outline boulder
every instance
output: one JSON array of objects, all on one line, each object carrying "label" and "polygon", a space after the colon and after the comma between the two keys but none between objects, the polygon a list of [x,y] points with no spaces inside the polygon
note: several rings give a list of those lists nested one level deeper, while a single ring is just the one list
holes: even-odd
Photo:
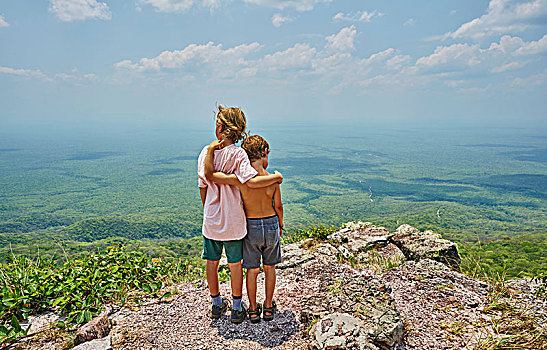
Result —
[{"label": "boulder", "polygon": [[409,225],[405,224],[399,227],[390,239],[403,253],[408,260],[413,260],[418,261],[424,258],[431,259],[442,263],[456,270],[460,270],[460,264],[461,260],[455,243],[442,238],[440,234],[429,231],[420,232],[419,230]]},{"label": "boulder", "polygon": [[104,312],[99,315],[83,326],[77,331],[75,335],[74,344],[77,345],[95,339],[103,338],[107,336],[111,329],[112,325],[107,312]]},{"label": "boulder", "polygon": [[[315,329],[310,333],[316,349],[397,349],[402,346],[403,340],[404,325],[391,295],[391,287],[376,276],[362,275],[358,273],[352,276],[345,275],[345,279],[338,278],[336,273],[331,273],[328,266],[323,266],[321,278],[325,278],[325,283],[320,290],[316,291],[313,295],[305,296],[302,301],[305,309],[301,316],[301,320],[305,325],[313,319],[330,320],[319,330]],[[336,319],[340,327],[348,327],[358,321],[360,326],[351,332],[342,332],[345,341],[338,335],[332,340],[327,339],[334,330],[329,331],[326,327],[333,320],[330,316],[340,314],[347,315]]]},{"label": "boulder", "polygon": [[342,229],[331,234],[327,238],[330,240],[343,245],[347,249],[353,253],[365,252],[375,248],[386,246],[389,242],[389,240],[392,235],[383,227],[376,227],[368,222],[362,222],[348,222]]},{"label": "boulder", "polygon": [[350,315],[343,313],[333,313],[321,319],[312,327],[311,334],[313,338],[312,347],[314,349],[380,349],[369,342],[366,330],[358,319]]},{"label": "boulder", "polygon": [[314,259],[314,256],[306,250],[301,248],[299,243],[293,243],[282,246],[282,262],[276,265],[276,269],[286,269],[296,267],[301,265],[309,261]]}]

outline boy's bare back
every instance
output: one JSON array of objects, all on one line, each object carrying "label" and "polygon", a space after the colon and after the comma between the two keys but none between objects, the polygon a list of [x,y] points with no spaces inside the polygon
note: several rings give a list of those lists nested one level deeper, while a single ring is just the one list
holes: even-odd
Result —
[{"label": "boy's bare back", "polygon": [[[262,218],[277,215],[273,205],[274,195],[281,190],[279,190],[279,183],[261,188],[251,188],[244,184],[238,186],[241,192],[244,204],[246,216],[248,218]],[[267,173],[265,174],[260,174],[257,176],[266,175],[270,175]]]}]

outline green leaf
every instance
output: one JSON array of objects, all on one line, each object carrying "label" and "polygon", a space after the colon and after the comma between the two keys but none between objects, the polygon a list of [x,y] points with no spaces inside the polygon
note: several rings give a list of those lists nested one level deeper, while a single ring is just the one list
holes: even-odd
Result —
[{"label": "green leaf", "polygon": [[84,323],[85,319],[85,312],[83,311],[81,311],[76,321],[79,324]]},{"label": "green leaf", "polygon": [[64,297],[60,297],[56,299],[52,304],[53,307],[57,306],[60,303],[64,300]]},{"label": "green leaf", "polygon": [[21,328],[18,320],[16,316],[12,314],[11,325],[15,331],[17,333],[21,331]]},{"label": "green leaf", "polygon": [[10,307],[14,305],[15,298],[4,298],[3,300],[2,298],[2,303],[6,306]]},{"label": "green leaf", "polygon": [[87,309],[84,313],[84,317],[86,322],[87,322],[91,321],[92,317],[92,315],[90,311],[88,310]]},{"label": "green leaf", "polygon": [[160,299],[169,298],[172,294],[173,296],[173,292],[171,291],[169,291],[165,293],[160,297]]},{"label": "green leaf", "polygon": [[7,327],[3,326],[5,325],[0,325],[0,337],[5,337],[7,336],[9,332],[7,328]]}]

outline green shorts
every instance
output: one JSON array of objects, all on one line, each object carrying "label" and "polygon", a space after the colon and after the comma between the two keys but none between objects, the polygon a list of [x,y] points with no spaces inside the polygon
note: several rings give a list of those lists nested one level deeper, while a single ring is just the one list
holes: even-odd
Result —
[{"label": "green shorts", "polygon": [[243,240],[220,241],[214,240],[209,239],[203,236],[203,246],[202,259],[213,261],[219,261],[221,257],[223,246],[225,251],[227,258],[228,263],[236,263],[241,262],[242,258],[243,258],[242,254],[243,248],[242,244]]}]

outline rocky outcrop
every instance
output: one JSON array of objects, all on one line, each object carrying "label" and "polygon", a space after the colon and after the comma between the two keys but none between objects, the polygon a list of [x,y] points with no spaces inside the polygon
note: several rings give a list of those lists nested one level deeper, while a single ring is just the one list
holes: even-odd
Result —
[{"label": "rocky outcrop", "polygon": [[[159,349],[164,348],[221,350],[232,349],[327,349],[408,350],[467,349],[476,347],[486,333],[494,340],[501,335],[489,333],[498,315],[497,310],[488,308],[488,297],[491,286],[480,280],[468,277],[457,271],[460,259],[455,244],[430,231],[421,232],[407,225],[400,226],[394,234],[366,222],[349,223],[322,242],[310,239],[282,246],[284,260],[278,267],[275,299],[279,309],[273,321],[251,324],[248,320],[240,324],[232,324],[226,314],[218,320],[212,320],[207,316],[210,311],[210,296],[205,281],[196,281],[172,287],[175,293],[167,300],[160,300],[150,296],[142,299],[138,305],[126,306],[105,317],[95,319],[78,331],[78,341],[104,337],[81,344],[75,349]],[[533,296],[540,286],[538,281],[520,280],[506,284],[514,292],[498,303],[510,303],[524,312],[530,310],[542,315],[543,325],[547,319],[547,302],[539,300]],[[264,276],[260,273],[258,285],[258,301],[264,301]],[[221,284],[221,295],[229,297],[232,288],[229,282]],[[102,324],[106,326],[103,332],[92,324]],[[55,349],[41,344],[33,349]],[[113,325],[109,335],[105,337],[109,324]]]},{"label": "rocky outcrop", "polygon": [[408,260],[418,260],[426,258],[438,261],[456,270],[460,270],[460,264],[461,260],[455,243],[442,238],[440,234],[429,231],[420,232],[419,230],[409,225],[404,224],[399,227],[391,238],[391,240],[402,252]]},{"label": "rocky outcrop", "polygon": [[[361,329],[356,331],[360,337],[375,346],[369,349],[397,349],[401,345],[403,336],[403,322],[397,310],[393,299],[390,294],[392,289],[375,276],[367,273],[360,273],[346,265],[333,266],[325,265],[317,261],[312,263],[307,267],[307,271],[295,271],[296,276],[302,273],[313,274],[319,281],[319,288],[312,294],[302,297],[303,308],[300,321],[304,324],[309,324],[317,320],[329,319],[329,315],[340,313],[350,315],[361,323]],[[321,349],[322,344],[315,347]]]}]

